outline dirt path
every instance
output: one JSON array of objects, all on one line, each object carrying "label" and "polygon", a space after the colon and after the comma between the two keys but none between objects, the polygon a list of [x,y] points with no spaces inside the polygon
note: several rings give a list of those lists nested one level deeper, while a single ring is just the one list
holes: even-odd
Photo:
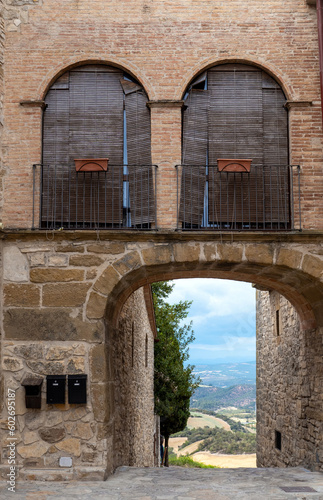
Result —
[{"label": "dirt path", "polygon": [[204,451],[195,453],[192,457],[195,460],[203,463],[207,465],[216,465],[220,467],[227,468],[241,468],[239,467],[248,468],[256,468],[256,454],[226,455],[217,454],[213,454],[209,452]]}]

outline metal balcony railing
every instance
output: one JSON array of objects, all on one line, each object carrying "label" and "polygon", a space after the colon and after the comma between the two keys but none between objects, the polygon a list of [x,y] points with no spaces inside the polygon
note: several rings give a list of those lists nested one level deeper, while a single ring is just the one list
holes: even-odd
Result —
[{"label": "metal balcony railing", "polygon": [[301,230],[300,179],[300,167],[296,165],[251,165],[250,172],[235,172],[219,171],[216,165],[177,165],[177,191],[178,195],[177,204],[177,228],[183,230],[250,231],[282,231]]},{"label": "metal balcony railing", "polygon": [[[55,229],[132,229],[147,230],[156,228],[156,184],[157,165],[109,165],[107,171],[91,172],[76,172],[74,166],[68,167],[64,165],[33,165],[33,228],[50,230]],[[39,213],[39,221],[37,226],[37,218]]]}]

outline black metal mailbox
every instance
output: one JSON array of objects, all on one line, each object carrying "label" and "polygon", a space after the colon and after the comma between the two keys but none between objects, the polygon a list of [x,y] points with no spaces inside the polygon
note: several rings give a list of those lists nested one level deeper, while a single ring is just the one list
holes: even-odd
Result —
[{"label": "black metal mailbox", "polygon": [[68,375],[68,404],[87,404],[87,393],[86,388],[87,376],[88,375],[84,374],[79,375]]},{"label": "black metal mailbox", "polygon": [[66,375],[47,375],[47,404],[65,404],[66,377]]},{"label": "black metal mailbox", "polygon": [[25,387],[25,400],[26,408],[30,408],[39,409],[41,408],[41,387],[43,382],[43,378],[32,376],[26,376],[21,385]]}]

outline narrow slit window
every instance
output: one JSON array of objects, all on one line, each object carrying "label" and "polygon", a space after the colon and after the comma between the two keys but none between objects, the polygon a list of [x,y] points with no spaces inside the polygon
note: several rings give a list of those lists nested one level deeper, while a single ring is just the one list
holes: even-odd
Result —
[{"label": "narrow slit window", "polygon": [[278,308],[276,311],[276,334],[278,338],[280,335],[280,311]]},{"label": "narrow slit window", "polygon": [[282,447],[282,437],[281,432],[280,432],[276,430],[275,433],[275,448],[280,451],[281,451]]},{"label": "narrow slit window", "polygon": [[148,365],[148,337],[146,333],[145,344],[145,367],[149,366]]}]

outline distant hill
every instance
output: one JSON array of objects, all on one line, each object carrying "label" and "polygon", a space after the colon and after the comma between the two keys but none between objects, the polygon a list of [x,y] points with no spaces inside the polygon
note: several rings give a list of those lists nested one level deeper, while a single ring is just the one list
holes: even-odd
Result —
[{"label": "distant hill", "polygon": [[212,387],[198,387],[191,399],[191,408],[215,411],[223,407],[234,406],[239,408],[254,409],[256,400],[256,385],[239,384],[228,388]]},{"label": "distant hill", "polygon": [[256,384],[256,361],[250,362],[226,363],[195,365],[194,373],[196,373],[201,379],[205,385],[212,385],[218,387],[230,387],[236,385],[247,384],[251,385]]}]

